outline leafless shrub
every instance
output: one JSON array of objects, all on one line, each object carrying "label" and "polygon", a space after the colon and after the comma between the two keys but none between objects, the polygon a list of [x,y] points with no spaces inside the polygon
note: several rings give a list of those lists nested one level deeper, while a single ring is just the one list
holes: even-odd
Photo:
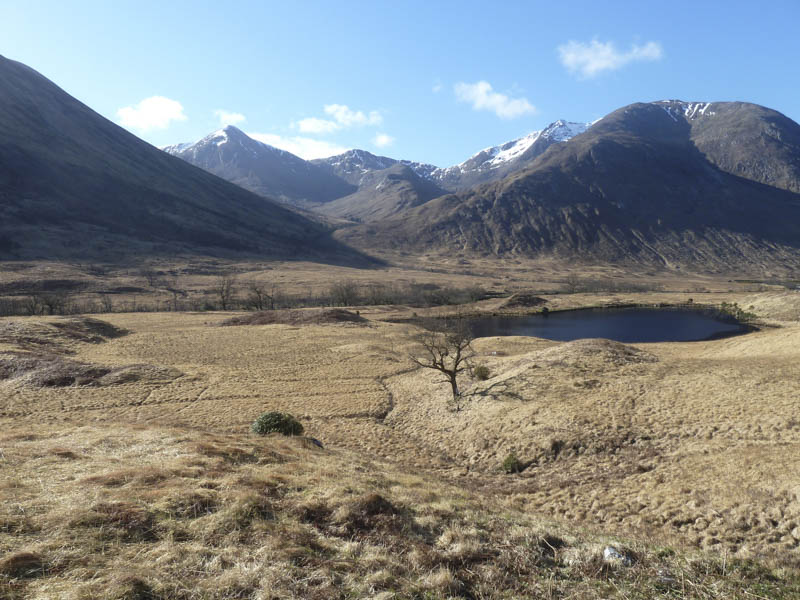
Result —
[{"label": "leafless shrub", "polygon": [[26,578],[39,576],[44,574],[45,570],[45,563],[40,555],[30,552],[16,552],[5,556],[0,562],[0,574],[8,577],[19,578]]}]

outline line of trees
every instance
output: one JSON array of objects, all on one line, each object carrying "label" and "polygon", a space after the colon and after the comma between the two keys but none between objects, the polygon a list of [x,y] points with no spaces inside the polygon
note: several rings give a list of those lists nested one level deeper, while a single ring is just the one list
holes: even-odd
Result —
[{"label": "line of trees", "polygon": [[647,282],[617,281],[608,277],[600,277],[598,278],[582,276],[572,273],[565,278],[562,285],[562,291],[566,293],[580,293],[584,292],[595,293],[606,292],[627,293],[661,291],[663,289],[663,285],[653,282]]},{"label": "line of trees", "polygon": [[0,297],[0,316],[39,315],[62,315],[119,312],[204,311],[225,310],[271,310],[283,308],[382,305],[398,304],[420,307],[463,304],[486,298],[486,292],[482,288],[442,286],[431,283],[364,283],[348,280],[334,282],[327,288],[318,292],[286,293],[276,282],[242,278],[231,275],[220,275],[206,288],[200,291],[184,288],[177,275],[167,275],[154,272],[142,272],[151,292],[125,294],[97,293],[67,289],[48,291],[16,291],[15,295]]}]

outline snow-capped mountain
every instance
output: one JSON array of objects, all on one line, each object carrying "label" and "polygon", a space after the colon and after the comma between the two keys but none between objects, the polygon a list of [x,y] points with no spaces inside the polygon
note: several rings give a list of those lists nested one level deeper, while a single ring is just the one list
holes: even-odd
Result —
[{"label": "snow-capped mountain", "polygon": [[[366,251],[389,248],[409,252],[429,252],[452,256],[453,248],[483,256],[570,257],[575,261],[620,262],[670,268],[687,267],[720,272],[762,272],[773,267],[796,270],[800,264],[800,125],[774,110],[743,102],[687,102],[672,100],[627,105],[609,114],[565,143],[555,144],[521,170],[500,180],[434,199],[380,221],[340,230],[339,239]],[[515,151],[514,145],[486,151],[481,164],[492,165],[492,158]],[[553,127],[546,136],[553,139],[575,134],[574,128]],[[514,156],[527,154],[534,144]]]},{"label": "snow-capped mountain", "polygon": [[253,139],[234,126],[228,126],[206,136],[197,142],[166,146],[163,150],[190,163],[258,194],[290,204],[306,207],[325,202],[353,193],[356,188],[321,168],[288,152]]},{"label": "snow-capped mountain", "polygon": [[675,121],[678,117],[682,116],[688,120],[692,120],[706,115],[713,116],[717,113],[711,109],[712,102],[688,102],[677,100],[662,100],[652,103],[664,109]]},{"label": "snow-capped mountain", "polygon": [[424,179],[433,179],[430,174],[440,169],[434,165],[405,160],[399,160],[383,156],[378,156],[364,150],[354,149],[339,155],[321,159],[315,159],[310,162],[320,167],[354,185],[360,186],[365,175],[371,172],[387,169],[397,164],[405,165],[420,177]]},{"label": "snow-capped mountain", "polygon": [[443,189],[451,191],[464,189],[477,184],[497,180],[526,165],[553,144],[566,141],[586,131],[591,125],[590,123],[577,123],[560,120],[553,123],[543,130],[533,132],[524,137],[482,150],[458,165],[442,168],[429,164],[374,155],[364,150],[351,150],[340,155],[322,159],[317,159],[312,162],[354,185],[360,185],[365,175],[373,171],[386,169],[398,163],[407,166],[417,175],[434,183]]},{"label": "snow-capped mountain", "polygon": [[590,127],[592,123],[579,123],[559,120],[540,131],[535,131],[521,138],[481,150],[460,164],[442,169],[437,169],[430,173],[429,178],[435,181],[444,188],[454,190],[464,189],[477,184],[497,180],[525,166],[555,143],[564,142],[584,132]]},{"label": "snow-capped mountain", "polygon": [[[306,161],[290,153],[255,140],[232,125],[212,133],[197,142],[166,146],[163,150],[199,167],[263,196],[311,209],[335,200],[355,196],[337,205],[346,206],[346,214],[361,219],[383,215],[400,206],[412,206],[428,200],[436,194],[462,190],[481,183],[496,181],[526,166],[553,144],[566,141],[584,132],[590,125],[559,120],[545,128],[518,139],[482,150],[458,165],[442,168],[430,164],[376,155],[364,150],[356,149],[331,157]],[[355,204],[365,203],[370,195],[380,196],[380,210],[372,206],[365,206],[363,215]],[[376,181],[392,181],[390,188],[378,190]],[[340,214],[331,206],[330,214]]]},{"label": "snow-capped mountain", "polygon": [[430,180],[419,176],[411,167],[401,162],[396,162],[391,166],[383,170],[368,171],[361,176],[358,192],[320,206],[315,210],[327,215],[362,222],[372,222],[393,216],[401,211],[424,203],[432,199],[446,194],[447,192]]}]

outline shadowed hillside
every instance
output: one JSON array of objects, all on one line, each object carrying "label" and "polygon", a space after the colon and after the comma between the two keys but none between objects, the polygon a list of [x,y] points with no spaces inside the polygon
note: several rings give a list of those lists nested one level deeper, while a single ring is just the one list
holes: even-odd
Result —
[{"label": "shadowed hillside", "polygon": [[327,202],[354,192],[356,188],[312,163],[285,151],[254,140],[235,127],[229,126],[211,134],[194,144],[184,144],[166,147],[165,151],[209,172],[262,196],[279,200],[293,205],[304,206]]},{"label": "shadowed hillside", "polygon": [[245,253],[265,257],[297,257],[352,260],[356,255],[330,239],[327,231],[319,225],[152,147],[104,118],[25,65],[0,57],[0,204],[4,213],[0,225],[0,259],[45,259],[101,257],[105,260],[126,260],[134,252],[138,255],[213,254]]},{"label": "shadowed hillside", "polygon": [[345,218],[357,221],[372,222],[390,217],[405,209],[415,207],[447,192],[432,182],[419,177],[410,167],[397,163],[387,169],[367,172],[361,179],[358,191],[318,207],[317,211],[326,215]]},{"label": "shadowed hillside", "polygon": [[369,249],[380,239],[380,246],[408,250],[461,251],[492,256],[549,256],[593,262],[618,261],[673,267],[688,266],[705,269],[796,267],[800,262],[800,196],[792,190],[797,189],[800,126],[778,113],[757,106],[738,103],[691,104],[674,102],[629,105],[607,116],[582,135],[551,147],[528,168],[496,183],[436,199],[398,215],[397,219],[343,230],[340,238]]}]

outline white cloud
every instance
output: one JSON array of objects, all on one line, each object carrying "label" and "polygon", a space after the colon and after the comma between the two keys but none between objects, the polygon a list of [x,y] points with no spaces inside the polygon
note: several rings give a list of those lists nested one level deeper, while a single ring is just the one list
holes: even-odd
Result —
[{"label": "white cloud", "polygon": [[214,110],[214,115],[218,118],[221,126],[236,125],[246,120],[246,118],[243,114],[239,113],[231,112],[221,109]]},{"label": "white cloud", "polygon": [[300,131],[306,133],[330,133],[339,129],[340,129],[340,125],[333,121],[312,117],[299,120],[296,124]]},{"label": "white cloud", "polygon": [[584,78],[592,78],[605,71],[617,70],[632,62],[643,61],[655,61],[661,59],[663,55],[663,48],[658,42],[650,41],[643,45],[632,45],[627,52],[621,52],[616,49],[613,42],[602,43],[595,39],[588,43],[580,42],[572,40],[558,47],[558,51],[562,65],[566,67],[568,71]]},{"label": "white cloud", "polygon": [[374,125],[378,125],[382,123],[383,119],[379,112],[374,110],[366,114],[361,111],[353,111],[347,105],[331,104],[324,106],[324,112],[334,118],[337,123],[343,127]]},{"label": "white cloud", "polygon": [[367,113],[352,110],[347,105],[331,104],[324,106],[324,112],[332,118],[332,120],[312,117],[302,119],[293,124],[303,133],[312,133],[316,134],[331,133],[343,129],[358,126],[373,126],[380,125],[383,119],[380,113],[374,110]]},{"label": "white cloud", "polygon": [[127,128],[131,128],[144,132],[160,129],[166,129],[172,121],[184,121],[188,118],[183,112],[183,107],[179,102],[162,96],[153,96],[143,100],[134,106],[120,108],[117,112],[121,125]]},{"label": "white cloud", "polygon": [[432,92],[436,94],[437,94],[442,91],[443,87],[441,81],[437,79],[433,86],[432,87]]},{"label": "white cloud", "polygon": [[308,160],[327,157],[343,153],[351,148],[325,141],[299,136],[284,137],[277,134],[247,132],[247,135],[252,138],[275,147],[285,150],[302,158]]},{"label": "white cloud", "polygon": [[373,139],[372,141],[375,146],[382,148],[390,146],[395,142],[395,138],[391,136],[384,133],[378,133]]},{"label": "white cloud", "polygon": [[473,84],[460,82],[454,85],[455,96],[460,101],[472,104],[473,110],[487,110],[495,113],[499,118],[509,119],[536,112],[535,107],[525,98],[511,98],[504,94],[494,92],[491,85],[485,81],[480,81]]}]

